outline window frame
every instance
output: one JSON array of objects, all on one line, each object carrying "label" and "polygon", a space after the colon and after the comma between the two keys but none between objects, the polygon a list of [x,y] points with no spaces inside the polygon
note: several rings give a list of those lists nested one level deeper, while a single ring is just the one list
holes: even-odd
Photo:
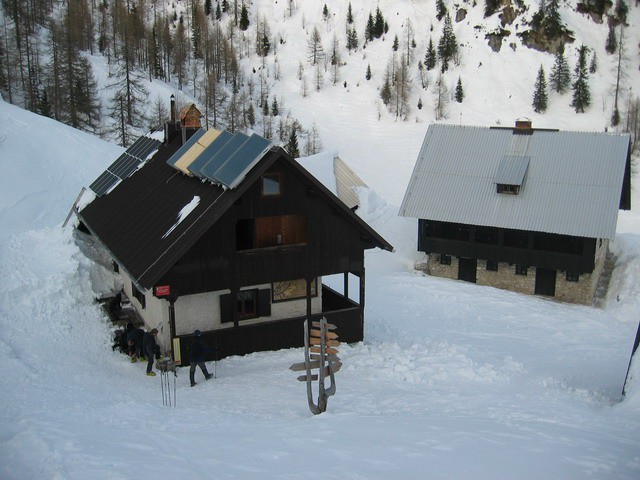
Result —
[{"label": "window frame", "polygon": [[515,274],[518,275],[527,276],[528,274],[528,266],[523,265],[519,264],[516,264],[515,267]]},{"label": "window frame", "polygon": [[567,270],[565,276],[567,282],[579,282],[579,278],[580,276],[579,272],[571,271]]},{"label": "window frame", "polygon": [[[258,309],[258,289],[257,288],[244,290],[239,291],[236,300],[236,305],[238,316],[238,320],[244,320],[253,318],[257,318],[259,316]],[[251,302],[253,307],[251,311],[247,313],[242,307],[248,299]]]},{"label": "window frame", "polygon": [[[272,198],[281,197],[283,194],[283,176],[280,172],[264,173],[261,178],[261,196],[265,198]],[[269,181],[270,180],[277,184],[278,189],[277,193],[272,193],[265,188],[265,180]]]},{"label": "window frame", "polygon": [[[298,300],[306,298],[306,279],[295,279],[281,282],[273,282],[271,286],[272,297],[271,298],[272,303],[277,303]],[[294,289],[294,293],[289,296],[283,296],[288,289],[281,294],[277,293],[279,289],[278,287],[286,283],[291,283],[294,282],[302,282],[304,287],[304,292],[301,292],[299,287]],[[318,297],[317,278],[314,278],[311,283],[311,297]]]},{"label": "window frame", "polygon": [[451,265],[452,259],[451,260],[451,255],[444,254],[440,254],[439,257],[439,263],[442,265]]},{"label": "window frame", "polygon": [[493,271],[497,272],[499,268],[499,262],[496,260],[487,260],[486,263],[486,270],[489,271]]},{"label": "window frame", "polygon": [[132,282],[131,281],[132,296],[137,299],[140,304],[142,309],[146,309],[146,298],[144,293],[138,289],[136,285]]}]

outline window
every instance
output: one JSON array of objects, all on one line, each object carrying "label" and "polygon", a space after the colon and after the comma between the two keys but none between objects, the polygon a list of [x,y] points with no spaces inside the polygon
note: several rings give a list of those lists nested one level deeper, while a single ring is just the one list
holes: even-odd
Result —
[{"label": "window", "polygon": [[257,296],[258,290],[245,290],[239,292],[237,298],[237,306],[238,318],[241,319],[254,318],[258,316],[257,313],[258,309],[257,308]]},{"label": "window", "polygon": [[527,274],[528,267],[526,266],[520,265],[516,265],[515,270],[516,275],[522,275],[526,276]]},{"label": "window", "polygon": [[112,261],[112,264],[113,270],[115,273],[119,273],[119,266],[117,262],[116,261]]},{"label": "window", "polygon": [[[272,302],[278,302],[286,301],[303,298],[306,298],[306,293],[307,283],[305,279],[299,279],[295,280],[272,283]],[[311,297],[317,297],[317,281],[315,277],[311,283]]]},{"label": "window", "polygon": [[266,174],[262,176],[262,196],[278,196],[282,194],[281,187],[281,177],[279,173],[272,173],[270,174]]},{"label": "window", "polygon": [[486,270],[489,271],[498,271],[498,261],[494,260],[487,260],[486,265]]},{"label": "window", "polygon": [[146,307],[146,299],[144,293],[141,292],[132,281],[132,285],[131,283],[133,297],[137,299],[140,303],[142,308],[145,309]]},{"label": "window", "polygon": [[259,248],[264,248],[289,245],[306,244],[308,240],[307,219],[304,215],[281,215],[283,216],[261,217],[253,219],[241,219],[236,222],[236,248],[238,251]]},{"label": "window", "polygon": [[440,264],[445,265],[451,265],[451,256],[449,255],[441,254],[440,257]]},{"label": "window", "polygon": [[519,194],[520,186],[518,185],[501,184],[497,184],[497,193],[514,195],[518,195]]},{"label": "window", "polygon": [[569,282],[578,282],[579,280],[579,274],[578,272],[568,271],[566,273],[566,280]]},{"label": "window", "polygon": [[234,318],[234,314],[237,315],[238,320],[270,316],[271,314],[271,289],[256,289],[249,289],[238,291],[236,298],[230,294],[220,295],[220,302],[221,322],[226,323],[233,322]]}]

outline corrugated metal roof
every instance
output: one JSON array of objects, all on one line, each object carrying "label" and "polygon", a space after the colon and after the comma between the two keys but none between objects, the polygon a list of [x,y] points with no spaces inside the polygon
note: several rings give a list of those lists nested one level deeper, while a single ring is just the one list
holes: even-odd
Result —
[{"label": "corrugated metal roof", "polygon": [[[431,125],[426,134],[400,209],[400,216],[469,224],[545,232],[595,238],[613,238],[615,231],[630,141],[628,134],[620,134],[535,130],[529,135],[514,135],[512,130],[450,125]],[[496,192],[495,179],[504,156],[530,157],[524,186],[517,195],[503,195]]]}]

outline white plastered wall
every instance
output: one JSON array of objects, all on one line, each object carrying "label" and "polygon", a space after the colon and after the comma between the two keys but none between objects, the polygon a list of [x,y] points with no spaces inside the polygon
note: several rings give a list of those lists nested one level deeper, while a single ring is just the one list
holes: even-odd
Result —
[{"label": "white plastered wall", "polygon": [[[231,293],[229,289],[220,291],[184,296],[179,297],[175,304],[176,334],[181,335],[191,334],[196,329],[207,331],[219,329],[232,328],[233,323],[221,323],[220,296]],[[271,303],[271,316],[265,316],[239,321],[240,325],[248,325],[266,322],[274,320],[303,316],[306,314],[306,298],[273,303]],[[312,313],[320,313],[322,309],[321,287],[317,296],[312,298],[311,305]],[[267,289],[271,290],[271,284],[259,285],[244,287],[240,290],[258,289],[262,290]],[[321,286],[321,278],[318,278],[317,284]]]}]

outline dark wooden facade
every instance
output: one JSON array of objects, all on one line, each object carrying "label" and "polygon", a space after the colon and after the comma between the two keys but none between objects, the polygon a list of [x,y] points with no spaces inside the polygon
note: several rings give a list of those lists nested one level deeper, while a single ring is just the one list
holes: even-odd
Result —
[{"label": "dark wooden facade", "polygon": [[597,239],[554,234],[461,224],[420,219],[418,223],[418,250],[427,253],[435,253],[455,256],[464,258],[488,260],[532,267],[532,266],[554,270],[564,270],[579,273],[591,273],[594,268],[594,262],[597,244]]},{"label": "dark wooden facade", "polygon": [[[363,250],[370,247],[371,239],[364,239],[361,231],[353,225],[345,212],[334,207],[323,198],[317,188],[287,162],[276,161],[264,174],[276,173],[280,175],[283,194],[272,197],[262,196],[261,182],[256,182],[229,208],[212,229],[206,232],[157,283],[161,285],[169,285],[176,295],[192,294],[229,288],[233,290],[246,286],[300,278],[310,278],[344,272],[361,272],[364,266]],[[291,234],[291,240],[287,241],[286,225],[282,225],[283,239],[280,245],[261,247],[256,245],[256,240],[272,231],[273,236],[278,235],[272,224],[279,218],[288,218],[295,215],[301,220],[297,222],[298,227],[303,226],[305,231]],[[272,222],[260,222],[264,219],[272,219]],[[243,225],[251,226],[248,231]]]}]

